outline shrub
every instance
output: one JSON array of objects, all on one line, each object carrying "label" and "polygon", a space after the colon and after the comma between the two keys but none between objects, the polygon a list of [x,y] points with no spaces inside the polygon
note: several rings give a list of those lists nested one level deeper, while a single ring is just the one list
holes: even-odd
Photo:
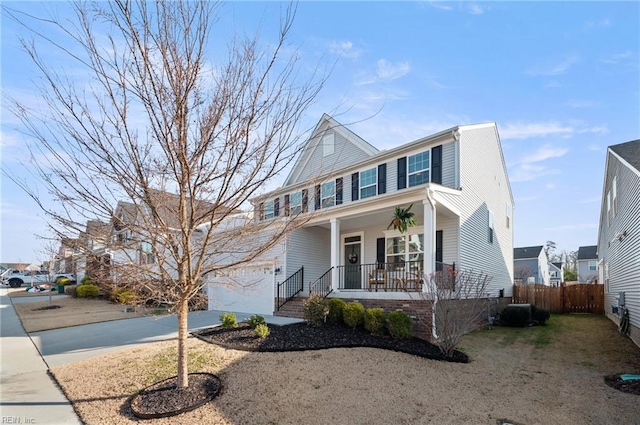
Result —
[{"label": "shrub", "polygon": [[208,298],[206,294],[202,293],[198,293],[190,299],[188,303],[188,307],[189,311],[204,311],[208,310]]},{"label": "shrub", "polygon": [[100,291],[98,287],[98,286],[91,284],[83,284],[77,287],[76,288],[76,293],[77,297],[85,298],[86,297],[97,297],[100,295]]},{"label": "shrub", "polygon": [[263,324],[257,324],[254,330],[255,334],[261,338],[264,339],[269,336],[270,332],[269,328],[266,324],[262,323]]},{"label": "shrub", "polygon": [[328,319],[333,323],[343,323],[343,312],[345,305],[346,307],[346,303],[343,299],[337,298],[332,298],[329,302],[329,310]]},{"label": "shrub", "polygon": [[89,276],[85,275],[81,280],[81,285],[88,284],[93,284],[93,281]]},{"label": "shrub", "polygon": [[265,325],[266,323],[264,317],[263,317],[259,315],[252,315],[247,321],[248,326],[252,329],[256,329],[258,325]]},{"label": "shrub", "polygon": [[304,317],[308,325],[313,326],[320,326],[324,322],[326,317],[329,312],[329,302],[325,298],[320,295],[312,295],[304,301]]},{"label": "shrub", "polygon": [[390,335],[394,338],[399,339],[412,338],[413,320],[409,315],[402,311],[394,311],[389,314],[388,321],[388,327]]},{"label": "shrub", "polygon": [[543,309],[539,309],[532,305],[531,310],[532,308],[531,314],[532,312],[532,320],[536,321],[538,324],[543,326],[546,325],[546,321],[550,318],[550,314],[549,311]]},{"label": "shrub", "polygon": [[370,308],[365,311],[364,322],[364,326],[371,334],[378,335],[382,334],[385,326],[386,320],[386,316],[384,310],[381,308]]},{"label": "shrub", "polygon": [[237,319],[234,313],[230,312],[226,312],[228,313],[224,313],[218,318],[221,320],[222,324],[223,327],[228,329],[237,327],[238,326]]},{"label": "shrub", "polygon": [[343,319],[345,324],[350,327],[354,329],[357,327],[362,325],[364,321],[365,310],[362,304],[358,302],[351,302],[346,304],[343,310]]},{"label": "shrub", "polygon": [[56,281],[55,283],[58,285],[68,285],[74,283],[69,278],[65,277],[59,277]]},{"label": "shrub", "polygon": [[122,288],[113,292],[112,295],[113,300],[121,304],[132,305],[138,303],[139,299],[139,295],[135,292],[129,289]]},{"label": "shrub", "polygon": [[64,290],[65,294],[75,298],[76,296],[77,298],[76,290],[77,286],[75,285],[67,285]]},{"label": "shrub", "polygon": [[530,316],[530,312],[527,308],[511,306],[505,308],[500,315],[500,319],[503,324],[507,326],[516,327],[523,327],[529,324]]}]

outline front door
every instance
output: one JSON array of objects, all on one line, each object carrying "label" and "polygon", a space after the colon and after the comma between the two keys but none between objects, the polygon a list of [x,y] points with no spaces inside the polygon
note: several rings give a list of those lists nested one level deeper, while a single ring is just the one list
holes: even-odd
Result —
[{"label": "front door", "polygon": [[362,278],[361,273],[361,236],[353,236],[349,237],[345,237],[344,242],[344,289],[361,289]]}]

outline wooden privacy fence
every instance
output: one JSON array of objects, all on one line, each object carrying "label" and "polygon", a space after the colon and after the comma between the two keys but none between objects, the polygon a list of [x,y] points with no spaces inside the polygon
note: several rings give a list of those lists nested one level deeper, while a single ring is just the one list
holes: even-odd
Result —
[{"label": "wooden privacy fence", "polygon": [[526,284],[524,285],[514,285],[513,296],[513,303],[529,303],[553,313],[583,313],[604,314],[604,285],[594,284],[582,284],[567,286],[555,287],[551,287],[535,284]]}]

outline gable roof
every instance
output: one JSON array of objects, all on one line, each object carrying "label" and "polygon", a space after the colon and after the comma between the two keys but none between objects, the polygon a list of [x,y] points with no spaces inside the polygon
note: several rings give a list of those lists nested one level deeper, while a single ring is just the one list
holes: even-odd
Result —
[{"label": "gable roof", "polygon": [[552,264],[559,269],[562,269],[563,265],[563,262],[554,262],[550,263]]},{"label": "gable roof", "polygon": [[598,258],[597,251],[597,245],[593,245],[595,246],[585,246],[579,247],[577,260],[582,260],[589,259],[589,260]]},{"label": "gable roof", "polygon": [[295,183],[305,168],[309,160],[314,153],[321,145],[322,137],[328,130],[332,130],[342,135],[353,145],[361,151],[366,156],[372,156],[378,154],[379,150],[337,121],[325,113],[323,115],[307,140],[305,145],[301,150],[289,174],[285,180],[283,186],[288,186]]},{"label": "gable roof", "polygon": [[611,146],[609,148],[633,167],[638,171],[640,171],[640,139]]},{"label": "gable roof", "polygon": [[539,258],[540,252],[543,248],[542,244],[541,246],[537,246],[525,247],[514,248],[514,257],[513,255],[514,260],[519,259],[526,259]]}]

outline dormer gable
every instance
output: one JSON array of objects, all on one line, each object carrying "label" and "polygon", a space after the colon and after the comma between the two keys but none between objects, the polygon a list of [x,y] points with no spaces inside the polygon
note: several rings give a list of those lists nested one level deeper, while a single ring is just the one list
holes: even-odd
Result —
[{"label": "dormer gable", "polygon": [[332,172],[376,155],[380,151],[328,115],[324,114],[307,140],[306,144],[302,149],[292,169],[284,183],[285,187],[326,175]]}]

